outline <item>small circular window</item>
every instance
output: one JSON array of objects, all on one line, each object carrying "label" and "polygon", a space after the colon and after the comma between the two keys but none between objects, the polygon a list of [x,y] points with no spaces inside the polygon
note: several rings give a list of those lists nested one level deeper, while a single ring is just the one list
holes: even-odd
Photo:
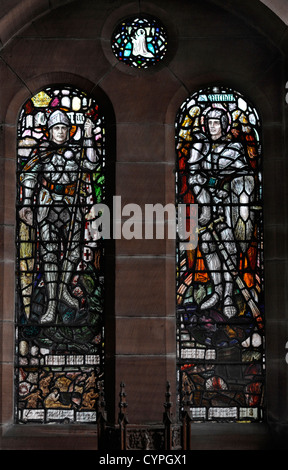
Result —
[{"label": "small circular window", "polygon": [[135,68],[147,68],[160,62],[166,53],[167,49],[167,34],[165,28],[158,19],[148,16],[134,16],[122,21],[115,29],[112,38],[112,49],[114,54],[120,62],[126,63],[128,65]]}]

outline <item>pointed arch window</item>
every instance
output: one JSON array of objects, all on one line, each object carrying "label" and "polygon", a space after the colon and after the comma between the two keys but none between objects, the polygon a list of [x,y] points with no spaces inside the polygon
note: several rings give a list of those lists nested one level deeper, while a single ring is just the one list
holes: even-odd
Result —
[{"label": "pointed arch window", "polygon": [[102,111],[95,100],[82,91],[70,86],[54,86],[43,89],[25,103],[19,115],[17,137],[17,220],[16,243],[16,386],[15,395],[16,419],[17,423],[34,422],[46,423],[81,422],[95,423],[98,391],[104,372],[104,313],[103,306],[104,274],[103,265],[104,251],[102,238],[93,225],[97,215],[93,211],[94,204],[103,202],[105,198],[105,125]]},{"label": "pointed arch window", "polygon": [[263,228],[261,123],[256,109],[243,95],[232,89],[223,87],[210,87],[196,92],[185,101],[179,110],[176,121],[177,182],[177,204],[198,204],[198,247],[188,251],[180,241],[177,245],[177,317],[178,385],[180,407],[189,403],[192,421],[260,421],[264,419],[264,383],[265,371],[264,326]]}]

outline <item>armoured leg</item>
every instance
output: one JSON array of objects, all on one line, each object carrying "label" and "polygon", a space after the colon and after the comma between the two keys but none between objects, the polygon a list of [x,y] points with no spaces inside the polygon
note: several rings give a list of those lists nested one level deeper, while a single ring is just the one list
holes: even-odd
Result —
[{"label": "armoured leg", "polygon": [[57,295],[58,275],[58,268],[56,264],[44,263],[45,277],[45,282],[47,295],[48,305],[45,313],[41,319],[41,323],[51,323],[55,321],[56,317],[57,300],[56,295]]},{"label": "armoured leg", "polygon": [[205,232],[202,237],[201,251],[205,259],[206,265],[211,279],[213,283],[214,291],[212,295],[206,300],[201,304],[201,310],[209,309],[216,305],[222,300],[223,294],[223,289],[221,273],[221,262],[219,257],[214,243],[211,236],[210,232]]},{"label": "armoured leg", "polygon": [[44,223],[40,225],[41,243],[41,254],[44,270],[44,279],[47,297],[47,308],[45,313],[41,319],[41,323],[50,323],[54,322],[56,318],[57,298],[58,274],[58,265],[57,248],[59,244],[55,243],[57,236],[49,223]]},{"label": "armoured leg", "polygon": [[[225,263],[224,263],[223,267],[224,273],[224,280],[225,284],[224,291],[224,296],[223,311],[224,315],[230,318],[237,314],[237,310],[235,306],[234,299],[234,286],[233,279]],[[237,249],[232,230],[226,225],[220,229],[218,233],[220,234],[222,240],[225,247],[226,252],[235,266],[237,265]]]}]

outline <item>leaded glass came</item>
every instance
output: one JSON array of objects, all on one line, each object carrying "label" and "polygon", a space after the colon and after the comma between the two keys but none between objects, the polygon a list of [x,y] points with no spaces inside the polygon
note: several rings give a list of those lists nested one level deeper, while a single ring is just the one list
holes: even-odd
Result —
[{"label": "leaded glass came", "polygon": [[97,398],[104,378],[104,297],[103,242],[93,223],[97,216],[93,209],[95,203],[103,202],[105,195],[105,130],[103,116],[96,101],[80,90],[67,86],[45,88],[27,101],[20,112],[18,124],[17,169],[16,298],[16,421],[20,423],[29,422],[51,423],[70,422],[84,422],[95,423]]},{"label": "leaded glass came", "polygon": [[263,244],[262,171],[261,126],[257,111],[241,94],[231,89],[222,87],[212,87],[193,94],[181,105],[176,122],[177,182],[177,204],[198,204],[198,247],[192,250],[184,250],[180,241],[177,245],[177,332],[178,388],[180,409],[188,403],[193,421],[261,421],[264,417],[264,380],[265,374]]},{"label": "leaded glass came", "polygon": [[158,19],[148,16],[137,16],[128,18],[115,28],[112,38],[112,51],[119,61],[135,68],[147,68],[156,64],[164,58],[167,50],[167,34],[165,28]]}]

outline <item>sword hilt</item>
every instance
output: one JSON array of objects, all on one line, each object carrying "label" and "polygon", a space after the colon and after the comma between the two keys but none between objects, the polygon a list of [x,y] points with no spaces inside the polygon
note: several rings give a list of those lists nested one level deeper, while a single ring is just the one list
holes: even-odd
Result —
[{"label": "sword hilt", "polygon": [[197,229],[198,234],[199,233],[208,229],[211,230],[213,229],[213,225],[218,224],[216,223],[223,222],[225,217],[221,216],[219,218],[211,222],[208,226],[202,227]]}]

